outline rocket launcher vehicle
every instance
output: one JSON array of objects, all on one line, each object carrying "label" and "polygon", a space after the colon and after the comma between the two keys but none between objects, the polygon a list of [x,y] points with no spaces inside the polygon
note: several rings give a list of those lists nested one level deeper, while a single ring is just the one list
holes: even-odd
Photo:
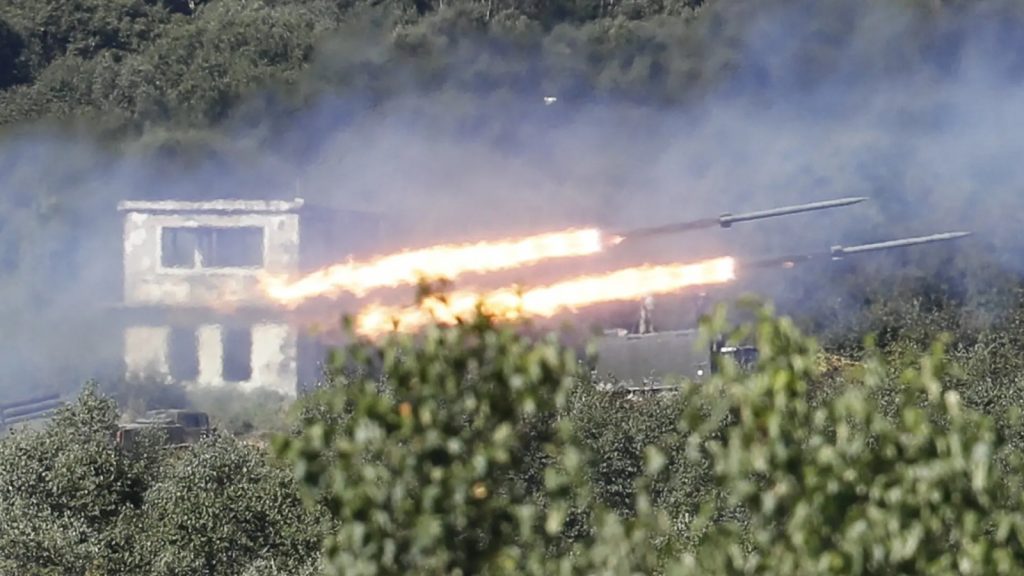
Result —
[{"label": "rocket launcher vehicle", "polygon": [[[626,331],[608,331],[595,342],[597,357],[594,369],[602,379],[610,375],[609,384],[632,395],[658,393],[679,388],[676,379],[681,378],[696,382],[704,381],[719,368],[727,357],[733,359],[741,368],[754,365],[760,352],[753,345],[727,346],[722,339],[716,339],[708,349],[695,346],[701,332],[695,329],[656,331],[651,327],[649,304],[646,300],[641,307],[640,330],[634,333]],[[932,235],[850,246],[833,246],[829,250],[772,258],[737,264],[738,267],[760,268],[791,267],[798,263],[814,260],[837,260],[867,253],[898,249],[931,243],[957,240],[969,236],[971,232],[947,232]]]}]

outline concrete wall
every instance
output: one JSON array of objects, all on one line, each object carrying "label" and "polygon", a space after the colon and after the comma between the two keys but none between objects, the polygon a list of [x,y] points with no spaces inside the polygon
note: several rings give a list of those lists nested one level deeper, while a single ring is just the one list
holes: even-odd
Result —
[{"label": "concrete wall", "polygon": [[167,354],[170,328],[166,326],[130,326],[124,330],[125,346],[124,356],[127,374],[130,378],[150,376],[169,376],[169,368]]},{"label": "concrete wall", "polygon": [[[210,323],[195,327],[199,373],[195,380],[181,383],[192,386],[229,387],[242,391],[261,389],[273,390],[285,395],[295,397],[297,390],[298,377],[297,356],[297,330],[286,324],[261,323],[250,326],[252,340],[251,357],[251,378],[240,381],[229,381],[224,376],[224,325]],[[125,360],[129,376],[161,377],[170,381],[171,373],[168,343],[171,328],[166,326],[132,326],[125,330]]]},{"label": "concrete wall", "polygon": [[297,336],[295,329],[287,325],[263,323],[251,326],[252,346],[251,357],[252,373],[251,378],[245,381],[231,382],[225,379],[223,373],[223,326],[211,324],[200,326],[197,332],[200,372],[198,384],[206,386],[229,386],[248,391],[259,388],[270,389],[292,397],[296,394],[297,376],[296,354]]},{"label": "concrete wall", "polygon": [[277,324],[261,324],[253,327],[253,378],[249,385],[270,388],[287,395],[295,395],[297,391],[298,379],[297,354],[298,339],[296,330],[292,326]]},{"label": "concrete wall", "polygon": [[[293,213],[181,213],[127,211],[124,220],[124,303],[130,305],[143,304],[229,306],[233,304],[251,304],[263,301],[263,295],[259,285],[260,274],[293,274],[299,269],[299,216]],[[264,269],[228,268],[186,269],[166,268],[161,265],[161,228],[166,227],[199,227],[203,226],[230,227],[258,226],[264,229]]]}]

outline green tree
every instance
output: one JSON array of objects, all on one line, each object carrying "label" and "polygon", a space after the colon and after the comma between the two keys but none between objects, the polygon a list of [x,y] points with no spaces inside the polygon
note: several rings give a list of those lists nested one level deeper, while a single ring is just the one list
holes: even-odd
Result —
[{"label": "green tree", "polygon": [[0,9],[0,16],[4,16],[22,32],[26,38],[27,56],[33,77],[55,61],[65,56],[72,56],[88,60],[108,51],[127,53],[137,52],[156,38],[165,25],[171,22],[171,13],[159,2],[148,0],[76,0],[61,2],[43,0],[31,2],[11,2]]},{"label": "green tree", "polygon": [[29,79],[28,78],[24,57],[25,45],[24,39],[19,32],[12,27],[6,20],[0,17],[0,91]]},{"label": "green tree", "polygon": [[[539,445],[549,452],[557,447],[564,470],[571,474],[579,457],[566,444],[566,432],[558,421],[545,420],[547,427],[528,429],[524,424],[558,412],[572,386],[575,364],[572,353],[551,342],[533,342],[508,328],[496,329],[486,317],[464,326],[431,329],[419,339],[395,335],[381,349],[357,345],[350,355],[369,367],[377,357],[382,378],[361,378],[332,389],[330,406],[347,417],[312,421],[300,436],[278,439],[278,449],[290,457],[309,494],[324,500],[338,524],[326,547],[331,574],[465,573],[538,571],[548,539],[558,535],[567,510],[563,500],[554,497],[546,511],[541,511],[517,474],[528,465],[528,445]],[[547,496],[563,492],[569,485],[550,467],[545,478]]]},{"label": "green tree", "polygon": [[[713,459],[717,482],[745,512],[743,522],[728,522],[714,528],[690,560],[703,571],[719,573],[795,574],[864,574],[889,573],[970,574],[1019,573],[1024,562],[1020,467],[1005,438],[998,434],[993,418],[964,407],[958,393],[942,382],[945,374],[941,342],[921,360],[920,369],[907,371],[894,383],[880,358],[872,357],[864,368],[862,380],[816,406],[808,398],[816,376],[815,341],[801,334],[788,319],[776,319],[765,308],[755,327],[762,358],[759,368],[751,375],[727,374],[699,394],[720,398],[719,412],[733,415],[722,437],[705,443]],[[708,421],[692,414],[688,423],[693,431],[708,425]]]},{"label": "green tree", "polygon": [[[622,518],[634,518],[637,513],[638,487],[646,484],[651,504],[668,515],[673,527],[672,537],[684,540],[691,538],[690,523],[698,514],[702,503],[717,499],[710,458],[695,461],[686,457],[688,435],[679,431],[679,416],[686,410],[689,398],[676,394],[629,397],[621,392],[598,390],[581,390],[567,415],[572,421],[576,439],[588,455],[587,464],[587,479],[595,498]],[[665,459],[656,477],[650,478],[646,450],[653,446]]]},{"label": "green tree", "polygon": [[138,525],[144,538],[139,544],[139,552],[146,561],[146,574],[169,576],[203,573],[212,576],[235,575],[245,568],[270,565],[285,572],[302,569],[315,560],[320,546],[322,516],[303,506],[295,481],[287,470],[271,462],[265,451],[226,436],[218,436],[199,443],[166,464],[159,479],[146,494],[143,516]]},{"label": "green tree", "polygon": [[114,528],[125,518],[142,507],[144,496],[159,466],[159,453],[153,438],[146,438],[130,450],[122,450],[113,442],[117,424],[117,410],[114,402],[97,394],[94,386],[88,386],[76,401],[61,409],[50,425],[41,431],[17,432],[0,442],[0,550],[0,572],[15,574],[85,574],[89,567],[110,565],[119,548]]}]

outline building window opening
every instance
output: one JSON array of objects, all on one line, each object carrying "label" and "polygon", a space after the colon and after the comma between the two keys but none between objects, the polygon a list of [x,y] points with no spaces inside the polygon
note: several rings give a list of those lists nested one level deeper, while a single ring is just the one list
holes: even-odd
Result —
[{"label": "building window opening", "polygon": [[171,328],[168,340],[168,366],[170,375],[174,380],[179,382],[196,380],[199,375],[198,341],[195,329]]},{"label": "building window opening", "polygon": [[164,227],[161,231],[161,262],[164,267],[189,269],[204,268],[258,268],[263,266],[264,256],[264,232],[262,227],[249,226],[245,227]]},{"label": "building window opening", "polygon": [[250,380],[252,376],[252,340],[251,331],[247,328],[226,328],[223,334],[223,379],[228,382],[242,382]]},{"label": "building window opening", "polygon": [[190,428],[205,428],[209,427],[209,423],[208,419],[205,415],[198,413],[184,413],[179,416],[179,423],[184,426]]}]

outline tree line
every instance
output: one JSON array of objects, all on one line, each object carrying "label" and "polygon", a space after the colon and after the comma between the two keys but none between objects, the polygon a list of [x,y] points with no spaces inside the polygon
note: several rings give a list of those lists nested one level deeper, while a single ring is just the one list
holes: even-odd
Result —
[{"label": "tree line", "polygon": [[[1022,15],[1015,2],[992,0],[978,3],[898,1],[887,6],[834,0],[826,2],[705,2],[701,0],[602,0],[539,2],[528,0],[389,0],[382,2],[315,0],[77,0],[71,4],[38,0],[9,3],[0,8],[0,126],[45,120],[88,121],[90,130],[101,134],[136,135],[159,126],[182,130],[219,126],[257,110],[286,116],[326,93],[383,100],[411,92],[450,89],[477,96],[507,93],[555,94],[564,99],[612,98],[648,105],[676,105],[713,94],[735,83],[806,89],[835,76],[853,51],[861,75],[896,78],[913,70],[947,71],[968,47],[966,41],[977,26],[990,26],[1007,49],[1007,69],[1021,69],[1011,56]],[[771,69],[772,58],[749,54],[749,39],[766,16],[800,23],[777,48],[802,54],[784,67]],[[871,25],[875,16],[901,19],[901,29],[889,31]]]}]

